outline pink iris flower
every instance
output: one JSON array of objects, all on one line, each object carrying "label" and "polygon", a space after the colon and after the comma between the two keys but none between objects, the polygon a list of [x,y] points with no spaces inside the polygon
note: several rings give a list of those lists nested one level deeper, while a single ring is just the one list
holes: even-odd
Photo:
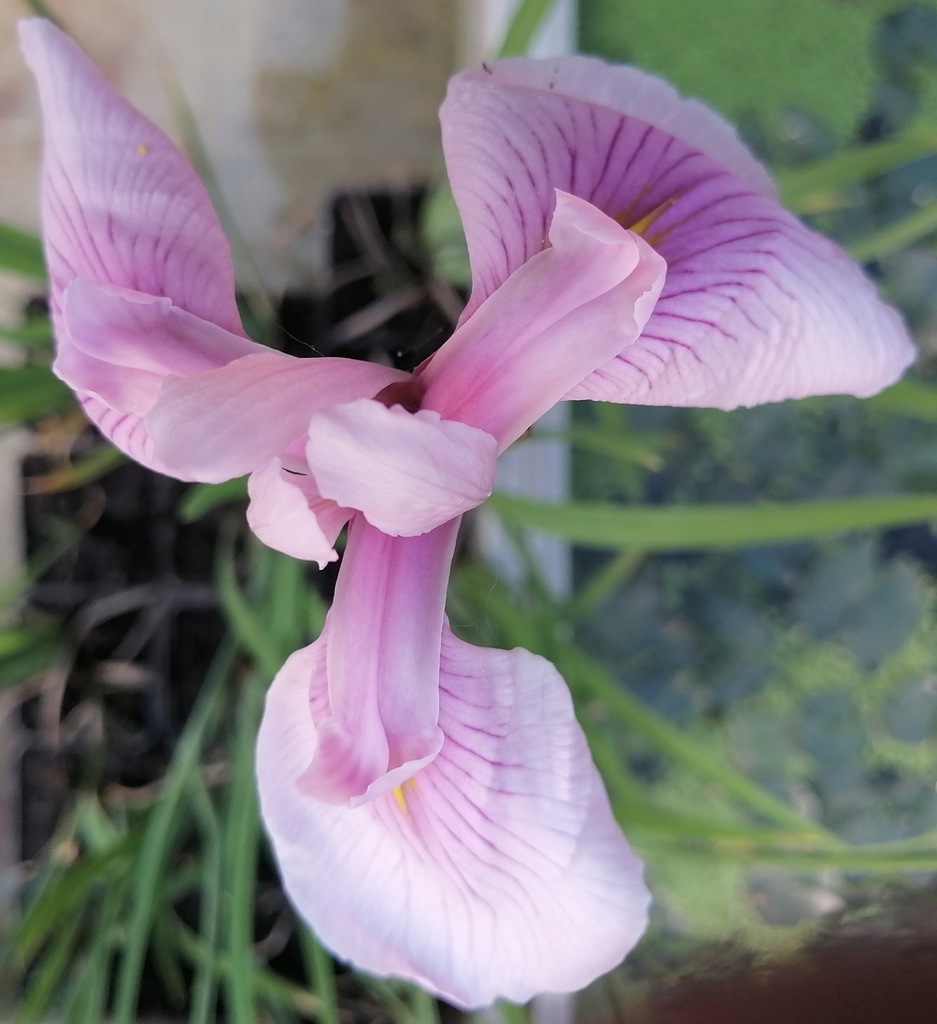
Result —
[{"label": "pink iris flower", "polygon": [[250,473],[249,525],[271,547],[325,564],[344,525],[349,530],[334,601],[321,637],[289,658],[271,686],[258,742],[257,771],[263,817],[291,900],[331,950],[365,970],[414,980],[464,1008],[581,987],[619,962],[642,935],[649,901],[641,867],[615,822],[562,679],[547,661],[528,652],[482,649],[456,639],[444,618],[445,594],[460,516],[488,497],[497,456],[557,401],[568,398],[725,408],[821,393],[870,394],[895,380],[913,358],[904,328],[854,263],[779,207],[770,177],[718,115],[647,74],[585,58],[505,61],[454,77],[441,114],[447,167],[466,232],[473,274],[472,295],[453,337],[414,374],[341,358],[294,359],[248,340],[236,312],[230,250],[201,182],[166,137],[122,99],[74,44],[46,21],[21,23],[22,48],[39,84],[45,127],[42,209],[59,373],[102,432],[137,462],[185,480],[218,481]]}]

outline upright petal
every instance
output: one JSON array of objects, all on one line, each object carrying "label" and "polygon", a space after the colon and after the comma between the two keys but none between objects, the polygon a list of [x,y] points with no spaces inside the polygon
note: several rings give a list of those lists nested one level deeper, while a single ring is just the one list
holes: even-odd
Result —
[{"label": "upright petal", "polygon": [[316,726],[328,710],[322,645],[296,653],[271,685],[258,743],[257,768],[263,817],[288,891],[296,907],[333,953],[370,972],[412,979],[462,1007],[482,1007],[500,996],[522,1003],[541,991],[574,991],[619,963],[645,928],[648,895],[641,878],[641,866],[617,828],[562,679],[548,662],[523,650],[499,651],[475,648],[454,638],[446,627],[441,648],[439,723],[445,738],[436,758],[400,788],[354,808],[333,807],[298,794],[298,783],[317,741]]},{"label": "upright petal", "polygon": [[551,212],[551,191],[558,188],[588,200],[624,225],[640,231],[668,263],[667,281],[641,338],[571,391],[570,397],[655,404],[735,406],[822,393],[869,394],[894,381],[913,358],[913,349],[895,312],[880,303],[870,282],[834,245],[812,233],[776,204],[770,180],[724,121],[697,101],[681,99],[668,85],[635,69],[612,67],[592,58],[573,57],[544,61],[506,61],[454,77],[442,113],[444,147],[453,189],[465,225],[473,271],[473,295],[463,317],[468,317],[509,274],[540,249]]},{"label": "upright petal", "polygon": [[358,400],[315,415],[311,421],[307,460],[320,492],[340,504],[360,510],[371,525],[392,536],[415,536],[427,532],[480,504],[491,494],[496,463],[496,440],[490,434],[461,423],[442,419],[437,412],[422,409],[412,414],[398,404],[389,408],[377,401]]},{"label": "upright petal", "polygon": [[[307,657],[324,667],[327,690],[326,711],[316,720],[317,740],[308,757],[300,783],[305,794],[330,803],[358,803],[400,785],[437,755],[443,737],[438,726],[440,640],[449,570],[459,523],[456,519],[420,537],[394,539],[378,531],[359,516],[352,521],[327,628]],[[309,683],[306,666],[297,670]],[[317,661],[321,647],[326,661]]]},{"label": "upright petal", "polygon": [[666,270],[664,262],[645,242],[584,201],[559,192],[549,235],[549,247],[529,257],[474,313],[430,360],[421,374],[427,387],[422,406],[476,427],[496,437],[501,452],[592,371],[634,343],[654,307]]},{"label": "upright petal", "polygon": [[30,19],[20,22],[20,45],[39,86],[45,137],[42,197],[44,238],[52,285],[53,313],[57,318],[67,283],[80,276],[155,296],[168,296],[181,308],[234,333],[243,334],[235,302],[233,275],[229,246],[205,189],[190,166],[164,134],[123,99],[71,39],[46,20]]}]

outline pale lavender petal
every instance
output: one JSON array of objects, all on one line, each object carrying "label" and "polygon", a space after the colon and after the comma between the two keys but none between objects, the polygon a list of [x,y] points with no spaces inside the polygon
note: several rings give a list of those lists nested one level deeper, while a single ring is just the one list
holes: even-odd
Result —
[{"label": "pale lavender petal", "polygon": [[331,803],[355,803],[397,786],[435,756],[443,739],[437,724],[440,639],[449,570],[459,523],[456,519],[418,538],[387,537],[359,516],[352,520],[326,631],[328,711],[316,721],[318,742],[300,782],[305,793]]},{"label": "pale lavender petal", "polygon": [[285,470],[280,459],[275,458],[251,474],[248,483],[249,502],[246,519],[253,532],[263,543],[294,558],[316,561],[321,568],[338,558],[334,546],[341,530],[353,513],[322,497],[312,476]]},{"label": "pale lavender petal", "polygon": [[[271,457],[286,455],[296,443],[305,440],[311,418],[318,411],[360,398],[370,398],[392,383],[409,380],[409,375],[387,367],[344,358],[297,358],[266,349],[209,372],[166,380],[157,403],[146,417],[145,428],[154,441],[158,458],[194,479],[215,482],[241,476],[267,463]],[[290,468],[305,469],[304,458],[300,455]]]},{"label": "pale lavender petal", "polygon": [[359,509],[371,525],[392,536],[414,536],[425,533],[483,502],[491,494],[496,460],[496,438],[461,422],[442,420],[437,412],[422,410],[412,414],[400,405],[389,408],[377,401],[359,400],[319,413],[312,418],[306,456],[320,492],[343,506]]},{"label": "pale lavender petal", "polygon": [[287,889],[298,910],[333,953],[372,973],[409,978],[462,1007],[481,1007],[500,997],[523,1003],[539,992],[576,990],[616,965],[633,946],[645,927],[648,902],[640,865],[617,828],[562,679],[548,662],[523,650],[499,651],[470,647],[445,629],[441,653],[439,723],[446,738],[436,758],[400,788],[354,808],[333,807],[303,796],[297,787],[316,741],[316,725],[328,711],[322,645],[293,656],[272,684],[259,737],[257,763],[262,812]]},{"label": "pale lavender petal", "polygon": [[624,229],[590,204],[560,192],[549,234],[549,246],[531,257],[467,319],[420,373],[427,386],[422,408],[438,410],[446,419],[460,420],[497,437],[500,452],[529,428],[539,417],[593,371],[633,344],[654,307],[666,270],[663,260],[638,236]]},{"label": "pale lavender petal", "polygon": [[54,371],[76,391],[88,414],[102,432],[130,456],[153,469],[191,480],[191,475],[157,456],[142,420],[156,402],[165,379],[171,374],[197,373],[217,367],[248,354],[269,351],[262,346],[174,306],[169,298],[151,296],[77,277],[65,290],[63,308],[57,333],[59,341]]},{"label": "pale lavender petal", "polygon": [[574,57],[538,62],[507,61],[455,76],[441,114],[447,165],[468,238],[475,285],[465,318],[515,269],[541,249],[551,213],[550,193],[557,188],[586,199],[626,226],[634,226],[668,262],[667,279],[659,301],[640,339],[570,392],[570,397],[657,404],[733,406],[822,393],[869,394],[894,381],[913,358],[913,349],[896,314],[878,301],[873,286],[835,246],[809,231],[776,204],[766,174],[720,118],[697,101],[680,99],[669,86],[634,69],[615,68],[593,59]]},{"label": "pale lavender petal", "polygon": [[71,280],[79,276],[153,295],[170,297],[176,306],[235,333],[243,334],[236,306],[230,249],[206,191],[189,164],[165,135],[122,98],[74,42],[46,20],[29,19],[20,22],[20,41],[26,60],[36,77],[42,105],[45,140],[42,197],[44,239],[52,286],[53,314],[57,320],[64,291]]}]

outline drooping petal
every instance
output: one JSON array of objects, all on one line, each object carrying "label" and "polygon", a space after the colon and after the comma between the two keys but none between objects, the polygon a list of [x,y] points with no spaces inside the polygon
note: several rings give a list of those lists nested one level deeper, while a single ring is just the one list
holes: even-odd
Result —
[{"label": "drooping petal", "polygon": [[496,436],[500,452],[589,374],[635,341],[653,308],[666,274],[664,262],[639,236],[627,231],[593,206],[568,194],[558,193],[547,248],[530,257],[455,333],[421,371],[427,387],[422,406],[439,411],[447,419],[460,420]]},{"label": "drooping petal", "polygon": [[391,536],[414,536],[425,533],[483,502],[491,494],[496,460],[496,439],[489,434],[459,422],[442,420],[437,412],[422,410],[412,414],[398,405],[389,408],[377,401],[360,400],[335,407],[312,417],[306,455],[320,492],[342,505],[360,510],[371,525]]},{"label": "drooping petal", "polygon": [[155,404],[167,375],[203,372],[251,353],[269,351],[262,346],[174,306],[169,298],[151,296],[77,277],[66,289],[57,333],[59,341],[53,370],[77,392],[91,420],[119,447],[146,467],[190,479],[157,457],[141,419]]},{"label": "drooping petal", "polygon": [[358,516],[350,523],[348,539],[325,632],[317,643],[326,647],[328,710],[316,722],[318,739],[301,779],[302,790],[320,801],[354,804],[399,785],[436,756],[443,738],[437,723],[440,639],[448,577],[459,523],[456,519],[420,537],[387,537]]},{"label": "drooping petal", "polygon": [[455,639],[446,627],[441,650],[439,723],[445,737],[437,757],[398,790],[353,808],[334,807],[302,796],[296,787],[317,741],[316,724],[328,710],[323,646],[307,649],[291,657],[271,686],[258,743],[257,768],[263,817],[291,900],[327,946],[340,957],[372,973],[408,978],[465,1007],[482,1007],[500,996],[521,1003],[540,992],[576,990],[619,963],[643,932],[649,898],[641,878],[641,867],[616,825],[562,679],[548,662],[523,650],[501,651],[475,648]]},{"label": "drooping petal", "polygon": [[[312,416],[318,411],[361,398],[371,398],[389,384],[409,378],[406,374],[385,366],[337,357],[301,359],[265,349],[259,353],[246,356],[216,370],[187,377],[169,378],[160,392],[160,399],[145,419],[145,428],[153,438],[159,459],[193,479],[215,482],[238,477],[266,463],[271,457],[285,455],[294,443],[305,439]],[[298,468],[305,468],[301,456]]]},{"label": "drooping petal", "polygon": [[545,61],[507,61],[455,76],[441,114],[447,165],[467,235],[475,285],[465,318],[514,270],[540,249],[551,212],[551,191],[558,188],[584,198],[626,226],[639,230],[668,263],[667,279],[661,297],[640,339],[570,392],[570,397],[642,403],[730,407],[821,393],[869,394],[894,381],[913,358],[913,349],[896,314],[877,299],[873,286],[838,248],[809,231],[775,202],[768,177],[723,121],[697,101],[680,99],[668,85],[635,69],[612,67],[592,58],[572,57]]},{"label": "drooping petal", "polygon": [[78,276],[156,296],[169,296],[176,306],[234,333],[243,334],[236,306],[230,249],[206,190],[184,157],[160,130],[125,101],[70,38],[43,19],[27,19],[19,23],[21,48],[39,86],[45,137],[42,195],[44,241],[52,286],[53,315],[57,320],[66,286]]},{"label": "drooping petal", "polygon": [[251,474],[247,485],[250,501],[247,511],[248,524],[257,537],[265,544],[294,558],[317,561],[320,569],[338,558],[333,546],[341,530],[353,513],[322,497],[312,476],[286,471],[280,459],[274,458]]}]

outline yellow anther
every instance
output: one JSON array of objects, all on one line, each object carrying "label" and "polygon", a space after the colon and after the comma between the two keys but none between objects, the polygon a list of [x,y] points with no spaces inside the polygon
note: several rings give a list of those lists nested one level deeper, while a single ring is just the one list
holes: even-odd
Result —
[{"label": "yellow anther", "polygon": [[141,155],[146,155],[148,152],[148,146],[142,142],[137,145],[137,152]]},{"label": "yellow anther", "polygon": [[627,215],[623,210],[616,219],[623,226],[636,233],[642,235],[672,206],[676,203],[678,196],[671,196],[666,200],[650,212],[633,223],[625,223],[623,218]]},{"label": "yellow anther", "polygon": [[410,814],[405,793],[403,788],[403,784],[397,786],[392,790],[393,796],[403,812],[409,817]]}]

